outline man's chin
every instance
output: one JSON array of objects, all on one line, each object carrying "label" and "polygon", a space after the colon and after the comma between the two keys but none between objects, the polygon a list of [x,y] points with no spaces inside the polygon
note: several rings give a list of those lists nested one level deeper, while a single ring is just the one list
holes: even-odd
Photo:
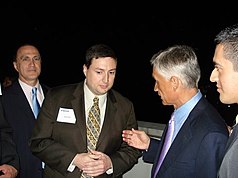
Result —
[{"label": "man's chin", "polygon": [[222,97],[221,93],[219,98],[221,103],[226,104],[233,104],[233,102],[228,99],[226,99],[223,95]]}]

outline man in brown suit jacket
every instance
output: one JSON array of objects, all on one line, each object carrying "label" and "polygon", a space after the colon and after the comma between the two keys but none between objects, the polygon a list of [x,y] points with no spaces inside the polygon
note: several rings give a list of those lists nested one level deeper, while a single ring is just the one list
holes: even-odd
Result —
[{"label": "man in brown suit jacket", "polygon": [[[105,44],[98,44],[89,48],[86,53],[86,60],[83,66],[83,71],[86,78],[80,83],[57,87],[50,90],[45,99],[37,120],[30,142],[30,146],[33,153],[35,155],[45,162],[44,177],[49,178],[55,177],[60,178],[71,178],[80,177],[82,173],[90,177],[122,177],[122,175],[136,164],[141,154],[139,150],[129,146],[122,140],[121,134],[124,129],[138,128],[135,116],[133,104],[129,99],[123,96],[112,88],[116,74],[117,58],[113,50]],[[94,96],[99,97],[99,102],[101,125],[100,134],[96,145],[96,149],[88,151],[87,144],[87,129],[86,124],[89,110],[92,105]]]}]

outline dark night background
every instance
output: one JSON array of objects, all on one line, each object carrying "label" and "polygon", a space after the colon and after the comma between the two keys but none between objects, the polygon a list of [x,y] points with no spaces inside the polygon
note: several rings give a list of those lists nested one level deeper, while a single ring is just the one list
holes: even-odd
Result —
[{"label": "dark night background", "polygon": [[237,10],[231,6],[228,10],[224,7],[209,7],[205,4],[199,5],[195,3],[190,6],[171,2],[160,4],[160,1],[151,3],[147,2],[140,3],[106,2],[103,1],[99,2],[89,1],[85,2],[67,1],[13,1],[1,2],[0,11],[1,44],[0,57],[0,71],[1,81],[6,75],[17,76],[12,65],[12,58],[20,44],[31,43],[37,46],[42,56],[42,73],[40,77],[40,81],[52,87],[59,85],[78,82],[84,79],[82,68],[84,60],[84,54],[87,48],[92,45],[98,43],[106,43],[114,49],[119,59],[117,73],[114,88],[130,99],[134,103],[137,119],[143,121],[162,123],[167,122],[173,109],[171,106],[163,106],[159,96],[153,91],[154,81],[151,75],[152,70],[149,61],[153,54],[169,46],[176,44],[186,44],[192,46],[196,51],[202,71],[202,76],[200,82],[200,86],[201,90],[206,96],[217,108],[230,126],[235,118],[237,107],[236,105],[225,105],[220,103],[215,85],[210,83],[209,77],[213,67],[212,59],[215,45],[214,47],[213,39],[218,32],[225,27],[238,22]]}]

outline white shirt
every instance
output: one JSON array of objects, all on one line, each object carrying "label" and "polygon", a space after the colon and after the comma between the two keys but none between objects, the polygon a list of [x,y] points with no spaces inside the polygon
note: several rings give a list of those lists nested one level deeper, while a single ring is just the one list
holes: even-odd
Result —
[{"label": "white shirt", "polygon": [[[84,85],[84,95],[85,107],[85,111],[86,123],[87,121],[89,111],[93,104],[93,100],[95,96],[89,89],[86,84],[85,82]],[[106,92],[106,94],[97,96],[99,99],[100,118],[100,128],[102,127],[104,120],[105,112],[106,108],[107,94]]]},{"label": "white shirt", "polygon": [[[20,80],[20,79],[17,80],[19,81],[21,88],[22,88],[25,95],[33,111],[32,98],[32,89],[33,87],[29,85],[28,85]],[[36,85],[34,87],[38,88],[37,89],[37,99],[40,105],[41,106],[43,102],[44,98],[44,94],[41,86],[39,83],[39,80]]]}]

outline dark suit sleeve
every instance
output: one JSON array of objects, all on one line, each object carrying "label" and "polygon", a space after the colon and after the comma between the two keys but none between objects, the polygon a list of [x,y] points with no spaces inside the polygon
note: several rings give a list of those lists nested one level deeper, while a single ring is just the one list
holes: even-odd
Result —
[{"label": "dark suit sleeve", "polygon": [[154,163],[154,159],[156,158],[156,154],[157,154],[160,142],[160,140],[158,139],[151,138],[150,143],[148,150],[143,152],[143,156],[142,158],[144,162],[150,163]]},{"label": "dark suit sleeve", "polygon": [[12,166],[19,170],[19,159],[16,151],[16,147],[12,137],[12,130],[5,118],[4,115],[1,100],[0,103],[0,140],[1,158],[1,164],[7,164]]},{"label": "dark suit sleeve", "polygon": [[204,138],[200,145],[200,148],[197,154],[197,163],[196,174],[197,174],[201,175],[198,177],[216,177],[217,175],[217,171],[220,165],[224,153],[225,147],[227,140],[227,136],[223,134],[214,132],[212,132],[207,135]]},{"label": "dark suit sleeve", "polygon": [[[48,165],[50,165],[50,169],[54,169],[54,172],[58,171],[60,173],[65,176],[68,173],[67,170],[71,162],[78,152],[72,148],[76,147],[75,146],[75,140],[73,132],[77,132],[76,135],[79,135],[78,130],[79,130],[75,123],[73,124],[57,122],[58,111],[59,107],[55,106],[62,101],[56,101],[58,97],[57,94],[56,98],[51,96],[53,96],[49,90],[46,97],[45,96],[44,102],[42,106],[34,127],[32,131],[32,135],[29,141],[29,145],[31,150],[34,155],[43,161],[46,165],[45,171],[48,170]],[[77,142],[79,141],[83,139],[78,139]]]},{"label": "dark suit sleeve", "polygon": [[[113,138],[114,140],[119,138],[118,143],[121,143],[119,148],[117,151],[110,155],[113,165],[113,171],[114,175],[119,177],[121,175],[130,169],[137,163],[138,163],[138,158],[142,156],[141,151],[130,146],[125,142],[124,142],[120,139],[122,138],[118,136],[118,138]],[[138,129],[138,125],[135,117],[134,108],[132,104],[132,103],[129,102],[127,107],[126,104],[124,104],[126,108],[122,109],[125,111],[124,113],[128,113],[128,117],[124,116],[122,110],[120,112],[121,114],[122,115],[115,119],[116,120],[120,120],[120,118],[125,118],[125,120],[123,121],[122,120],[116,123],[115,125],[120,125],[120,122],[124,122],[126,123],[125,125],[125,129],[129,129],[130,130],[131,128]],[[120,135],[121,135],[123,128],[122,126],[120,133]],[[115,126],[114,131],[116,128]]]}]

